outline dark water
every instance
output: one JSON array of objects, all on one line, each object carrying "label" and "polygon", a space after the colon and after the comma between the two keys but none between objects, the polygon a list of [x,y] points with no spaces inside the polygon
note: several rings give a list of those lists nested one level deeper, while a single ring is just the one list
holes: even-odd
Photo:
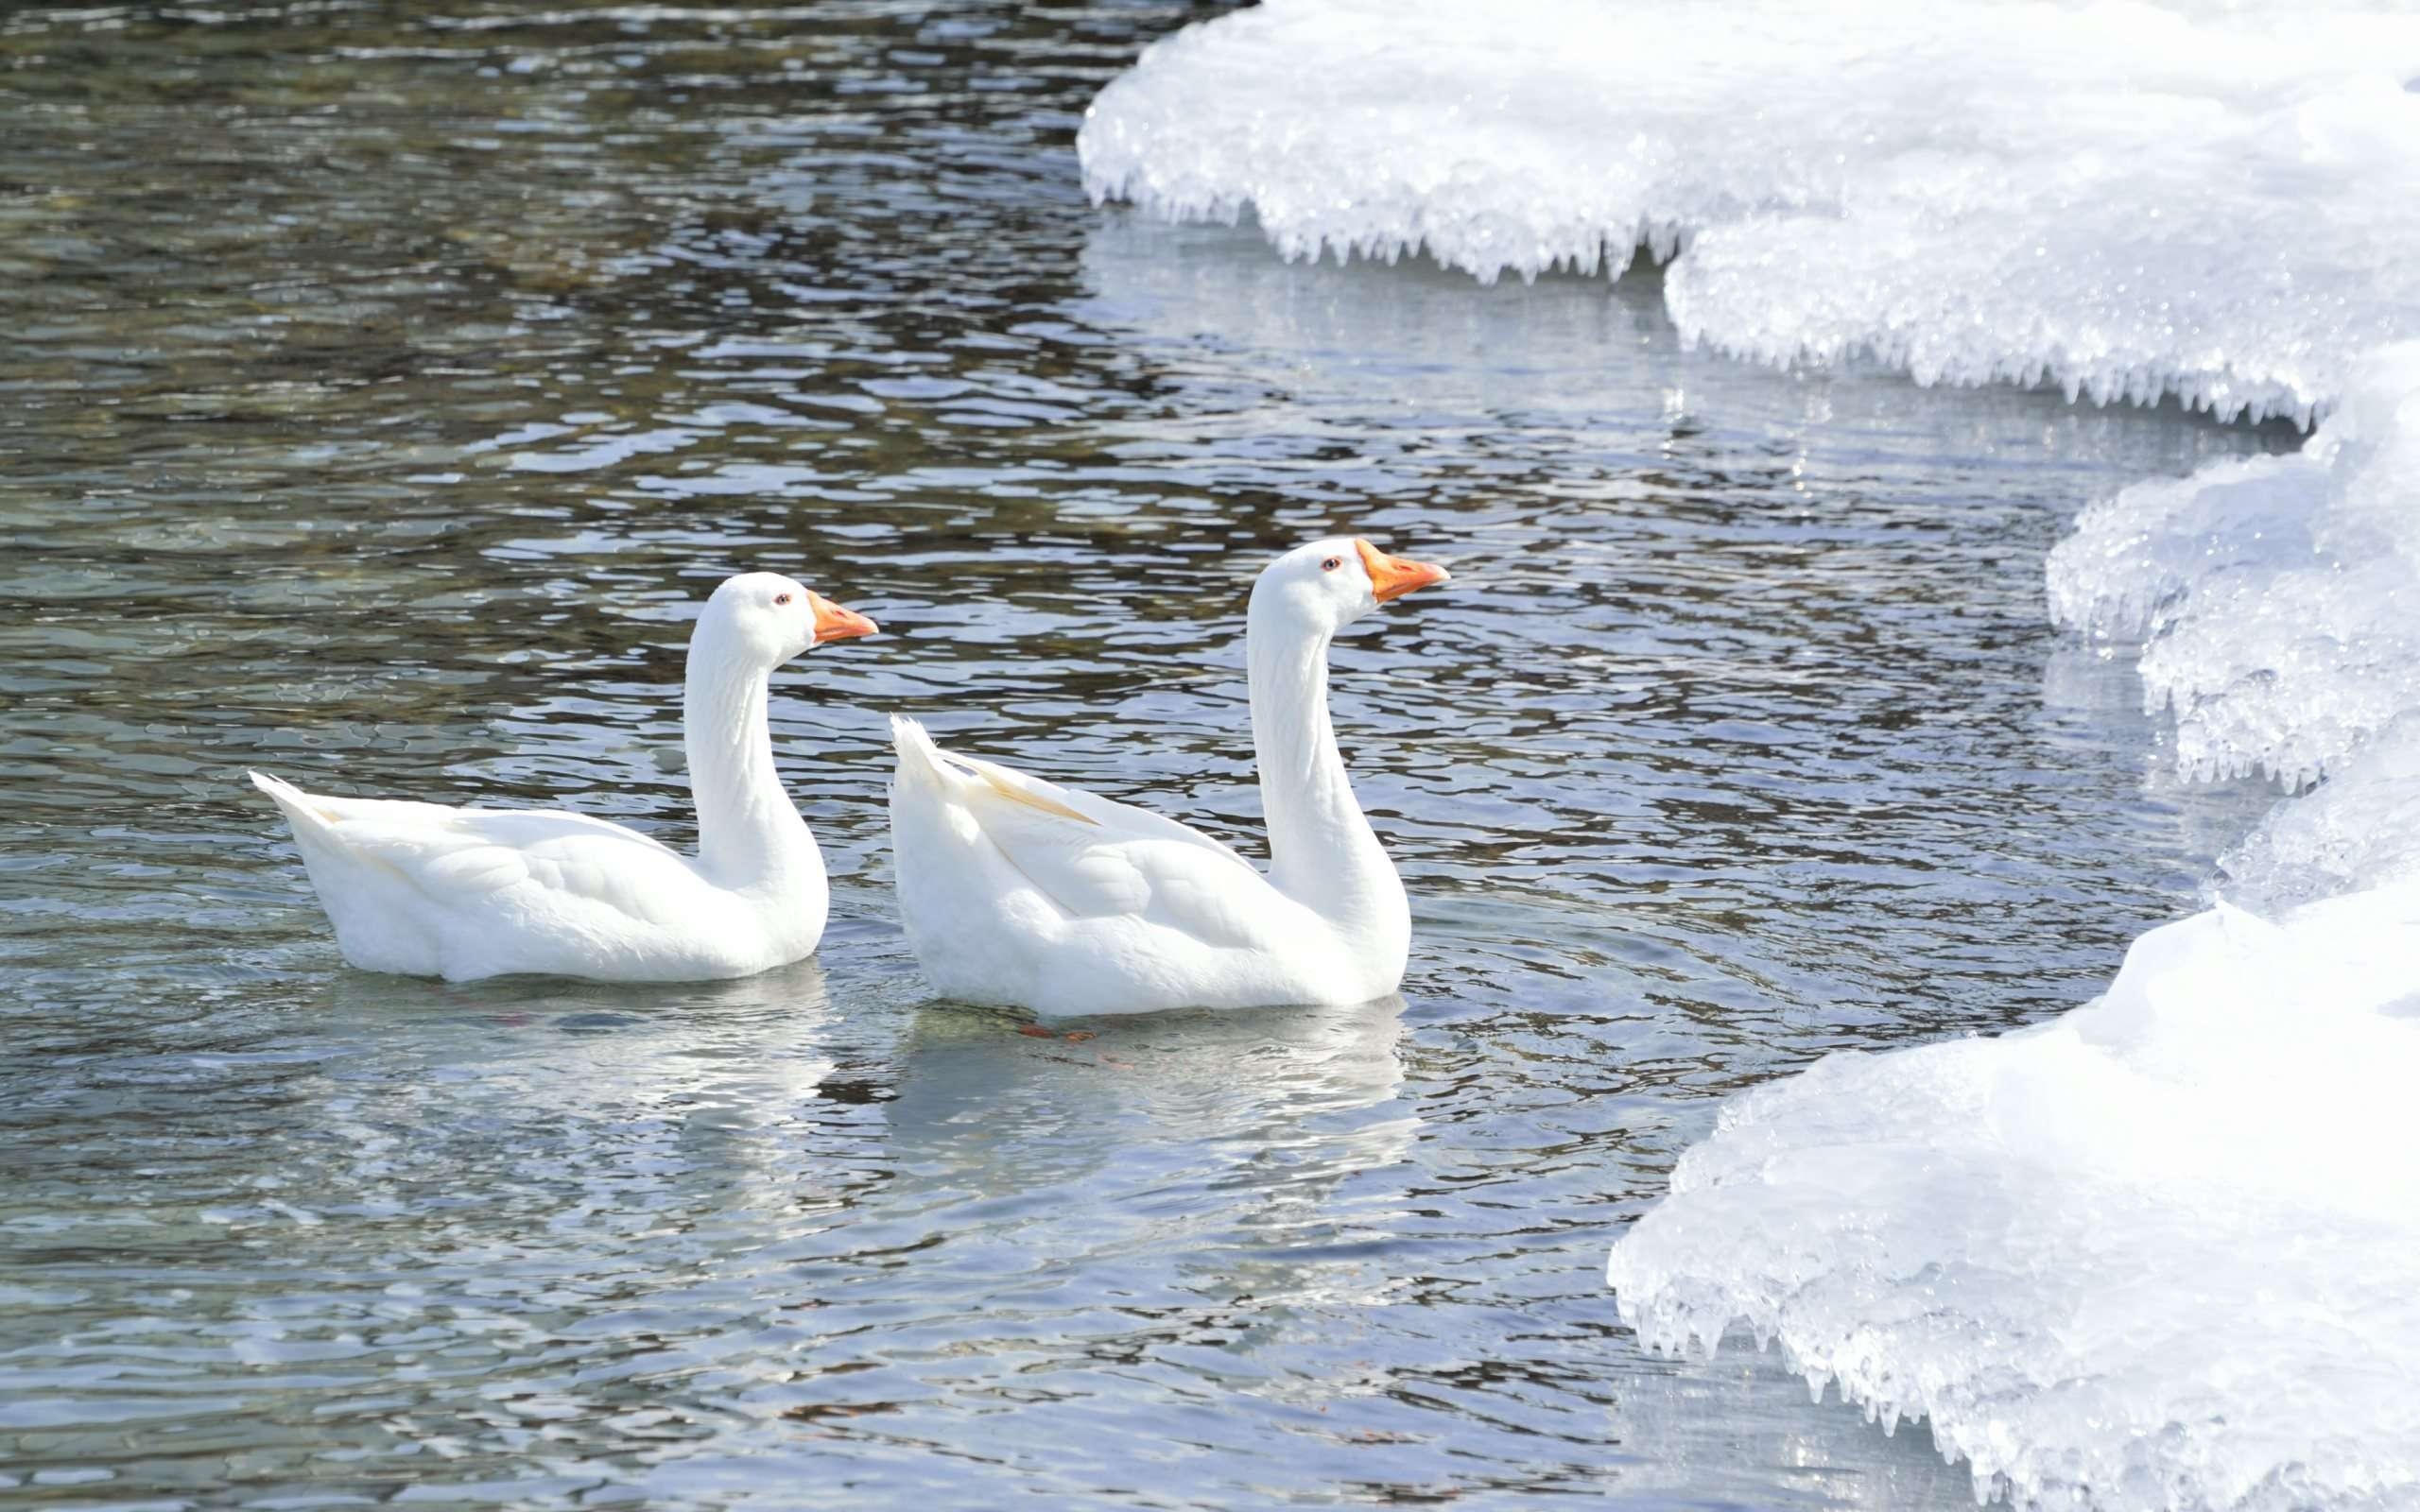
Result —
[{"label": "dark water", "polygon": [[[1729,1091],[1824,1053],[2014,1025],[2088,996],[2142,926],[2182,909],[2258,795],[2166,785],[2130,672],[2050,638],[2038,558],[2094,492],[2290,438],[2012,392],[1930,393],[1881,375],[1785,376],[1678,351],[1651,277],[1483,288],[1430,269],[1285,266],[1248,232],[1159,230],[1083,202],[1070,140],[1089,96],[1180,9],[230,4],[9,9],[0,43],[0,1500],[11,1504],[310,1507],[355,1503],[1234,1506],[1590,1493],[1647,1505],[1971,1505],[1919,1428],[1889,1439],[1746,1352],[1685,1369],[1640,1354],[1600,1284],[1604,1251]],[[884,712],[913,712],[962,745],[1249,839],[1257,825],[1238,656],[1242,590],[1270,554],[1330,529],[1452,564],[1458,586],[1396,607],[1337,651],[1337,713],[1361,792],[1413,886],[1419,940],[1403,999],[1361,1009],[1102,1021],[1080,1042],[927,999],[891,921],[882,810]],[[676,713],[685,616],[722,574],[786,570],[884,622],[886,637],[814,655],[776,685],[783,767],[833,863],[836,920],[819,964],[701,988],[431,985],[345,971],[249,765],[337,792],[568,804],[687,841]]]}]

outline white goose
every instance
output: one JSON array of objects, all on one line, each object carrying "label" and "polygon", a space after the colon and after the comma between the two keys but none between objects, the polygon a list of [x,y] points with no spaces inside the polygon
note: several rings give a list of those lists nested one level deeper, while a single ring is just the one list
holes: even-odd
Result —
[{"label": "white goose", "polygon": [[940,749],[914,721],[892,719],[899,765],[890,793],[897,891],[907,936],[934,988],[947,997],[1063,1014],[1367,1002],[1396,990],[1408,962],[1410,915],[1399,876],[1356,800],[1328,719],[1326,649],[1338,629],[1392,598],[1449,578],[1443,568],[1390,557],[1359,539],[1328,539],[1290,551],[1261,573],[1251,593],[1246,638],[1251,707],[1271,864],[1266,877],[1227,846],[1168,818]]},{"label": "white goose", "polygon": [[624,981],[683,981],[745,976],[809,955],[827,921],[828,889],[821,850],[775,774],[768,718],[769,676],[775,667],[821,643],[874,633],[875,624],[778,575],[755,572],[723,581],[705,605],[688,644],[684,714],[687,762],[699,822],[699,855],[693,862],[638,832],[565,811],[492,809],[314,796],[256,771],[251,780],[283,809],[345,959],[365,970],[468,980],[516,972]]}]

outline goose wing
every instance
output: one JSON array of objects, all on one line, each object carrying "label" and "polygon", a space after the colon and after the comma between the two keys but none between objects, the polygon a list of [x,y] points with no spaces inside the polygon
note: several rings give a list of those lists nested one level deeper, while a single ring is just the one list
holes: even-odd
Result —
[{"label": "goose wing", "polygon": [[433,902],[451,907],[480,903],[560,912],[598,909],[637,923],[669,928],[683,922],[699,880],[687,862],[659,842],[609,821],[561,811],[469,809],[420,802],[331,798],[308,794],[274,778],[254,772],[251,779],[287,816],[299,845],[390,873]]},{"label": "goose wing", "polygon": [[1234,850],[1188,826],[1140,809],[1028,776],[1000,765],[944,751],[912,720],[893,719],[902,784],[922,799],[945,807],[950,827],[966,839],[979,839],[1060,915],[1069,919],[1126,919],[1171,929],[1205,945],[1252,948],[1267,945],[1299,909]]}]

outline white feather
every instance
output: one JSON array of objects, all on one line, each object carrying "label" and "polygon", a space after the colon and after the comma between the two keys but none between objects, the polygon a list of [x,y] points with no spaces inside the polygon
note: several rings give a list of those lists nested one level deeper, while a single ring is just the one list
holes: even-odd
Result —
[{"label": "white feather", "polygon": [[345,959],[361,969],[465,980],[510,973],[548,973],[630,981],[703,980],[750,974],[811,954],[825,925],[829,893],[819,849],[774,777],[764,705],[770,667],[813,644],[821,614],[844,615],[854,635],[872,627],[773,574],[731,578],[711,599],[691,642],[687,696],[691,780],[700,809],[701,856],[694,861],[632,830],[578,813],[481,808],[313,795],[257,771],[251,778],[285,813]]},{"label": "white feather", "polygon": [[1227,846],[1170,818],[1035,779],[1004,765],[942,750],[913,720],[891,720],[899,767],[890,795],[898,894],[905,931],[933,987],[948,997],[1071,1014],[1367,1001],[1395,990],[1405,968],[1409,920],[1399,880],[1353,799],[1326,721],[1324,651],[1335,627],[1375,605],[1367,575],[1350,578],[1326,564],[1342,557],[1360,574],[1358,542],[1319,541],[1289,555],[1264,574],[1253,596],[1253,709],[1275,870],[1267,877]]}]

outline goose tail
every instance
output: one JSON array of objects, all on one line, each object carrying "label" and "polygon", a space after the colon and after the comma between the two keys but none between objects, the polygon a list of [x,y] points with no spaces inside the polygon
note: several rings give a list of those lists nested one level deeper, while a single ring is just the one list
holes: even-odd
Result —
[{"label": "goose tail", "polygon": [[944,788],[957,785],[942,754],[920,722],[893,714],[890,723],[900,779],[907,782],[926,782]]},{"label": "goose tail", "polygon": [[325,833],[339,816],[303,791],[273,776],[256,771],[248,771],[248,775],[254,785],[275,802],[298,833]]},{"label": "goose tail", "polygon": [[1071,804],[1068,791],[993,763],[942,751],[917,722],[893,715],[892,727],[902,780],[929,783],[962,801],[994,798],[1084,825],[1097,826],[1102,821]]}]

